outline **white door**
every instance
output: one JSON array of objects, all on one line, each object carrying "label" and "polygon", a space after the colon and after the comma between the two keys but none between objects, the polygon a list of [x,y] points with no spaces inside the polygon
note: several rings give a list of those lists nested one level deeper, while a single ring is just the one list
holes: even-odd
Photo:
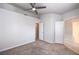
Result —
[{"label": "white door", "polygon": [[57,21],[55,24],[55,43],[59,43],[63,44],[64,40],[64,22],[62,21]]},{"label": "white door", "polygon": [[43,40],[43,23],[39,23],[39,39],[42,40]]}]

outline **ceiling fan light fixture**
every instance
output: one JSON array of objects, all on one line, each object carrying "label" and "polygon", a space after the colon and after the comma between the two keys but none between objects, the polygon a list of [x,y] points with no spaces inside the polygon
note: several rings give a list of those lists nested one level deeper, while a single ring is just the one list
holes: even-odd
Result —
[{"label": "ceiling fan light fixture", "polygon": [[37,10],[35,9],[37,8],[32,8],[33,11]]}]

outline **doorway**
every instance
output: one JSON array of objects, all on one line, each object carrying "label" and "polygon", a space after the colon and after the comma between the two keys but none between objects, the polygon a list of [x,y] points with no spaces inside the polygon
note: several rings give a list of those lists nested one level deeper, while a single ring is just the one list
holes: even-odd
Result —
[{"label": "doorway", "polygon": [[35,36],[36,36],[35,40],[43,40],[43,23],[36,23],[36,25],[35,32],[36,32]]},{"label": "doorway", "polygon": [[39,40],[39,23],[36,23],[36,24],[35,33],[36,31],[35,37],[36,35],[35,39],[36,41]]},{"label": "doorway", "polygon": [[62,21],[57,21],[55,24],[55,43],[59,43],[63,44],[64,40],[63,42],[64,36],[64,22]]}]

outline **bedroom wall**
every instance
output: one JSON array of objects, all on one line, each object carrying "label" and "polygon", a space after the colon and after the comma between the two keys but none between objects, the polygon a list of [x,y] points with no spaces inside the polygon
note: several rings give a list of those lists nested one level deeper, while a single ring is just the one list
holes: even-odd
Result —
[{"label": "bedroom wall", "polygon": [[55,38],[55,22],[58,21],[62,21],[62,16],[58,14],[43,14],[45,15],[41,15],[40,18],[41,22],[45,25],[42,27],[44,27],[43,31],[44,41],[51,43],[53,43]]},{"label": "bedroom wall", "polygon": [[9,10],[1,9],[0,7],[0,51],[3,51],[14,47],[29,43],[35,41],[35,23],[38,22],[38,19],[34,17],[29,16],[25,16],[25,15],[19,13],[13,12]]},{"label": "bedroom wall", "polygon": [[[75,40],[73,35],[74,31],[73,33],[73,27],[75,30],[76,25],[74,28],[73,25],[73,21],[74,23],[77,19],[77,22],[79,22],[79,8],[74,10],[73,10],[64,14],[63,13],[64,24],[65,22],[65,26],[64,29],[65,27],[64,34],[64,45],[66,46],[75,52],[79,54],[79,43],[77,43],[73,40]],[[76,33],[76,32],[75,31],[75,33]]]},{"label": "bedroom wall", "polygon": [[65,21],[65,32],[64,36],[65,34],[64,39],[64,45],[66,46],[75,52],[79,54],[79,38],[78,40],[79,36],[79,17],[75,17],[77,18],[73,18]]}]

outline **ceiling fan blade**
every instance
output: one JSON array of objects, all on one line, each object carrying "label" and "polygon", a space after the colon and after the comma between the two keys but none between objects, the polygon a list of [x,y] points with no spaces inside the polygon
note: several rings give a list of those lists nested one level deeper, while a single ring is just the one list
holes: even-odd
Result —
[{"label": "ceiling fan blade", "polygon": [[24,9],[27,10],[32,10],[32,8],[28,8],[30,9]]},{"label": "ceiling fan blade", "polygon": [[37,9],[42,9],[47,7],[45,6],[41,6],[43,7],[34,7]]},{"label": "ceiling fan blade", "polygon": [[37,9],[36,11],[35,9],[35,13],[38,15]]},{"label": "ceiling fan blade", "polygon": [[31,8],[34,8],[34,4],[32,3],[29,4],[33,7]]}]

